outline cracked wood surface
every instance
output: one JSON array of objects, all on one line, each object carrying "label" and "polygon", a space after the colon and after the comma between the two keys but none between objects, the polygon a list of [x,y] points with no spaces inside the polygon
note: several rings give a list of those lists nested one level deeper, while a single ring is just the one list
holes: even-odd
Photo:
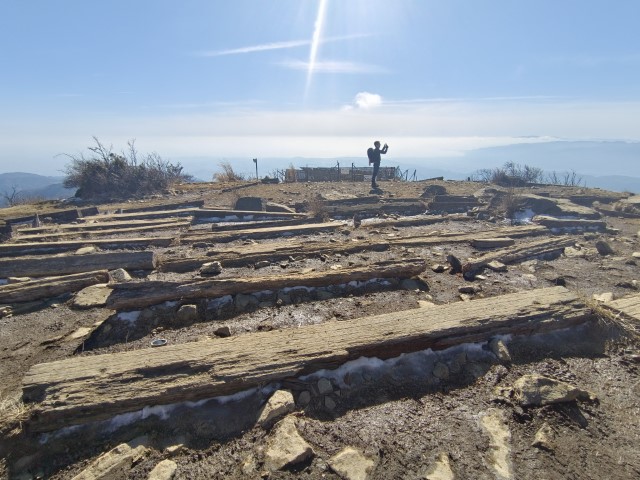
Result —
[{"label": "cracked wood surface", "polygon": [[339,322],[332,322],[188,343],[166,347],[92,356],[78,357],[33,366],[23,379],[23,399],[31,404],[32,415],[26,427],[33,431],[49,431],[69,425],[110,418],[116,414],[139,410],[146,406],[197,400],[231,394],[264,384],[313,372],[323,368],[335,368],[344,363],[362,356],[388,358],[428,348],[441,349],[462,343],[485,341],[498,334],[528,334],[568,327],[592,319],[591,311],[577,296],[563,287],[552,287],[465,302],[458,302],[426,309],[415,309]]}]

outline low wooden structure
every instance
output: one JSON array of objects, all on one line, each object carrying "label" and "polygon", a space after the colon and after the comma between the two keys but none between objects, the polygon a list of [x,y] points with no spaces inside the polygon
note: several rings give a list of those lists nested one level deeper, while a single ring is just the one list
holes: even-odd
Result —
[{"label": "low wooden structure", "polygon": [[87,272],[70,275],[51,277],[45,277],[40,279],[0,286],[0,304],[5,304],[25,302],[30,302],[36,300],[55,297],[65,293],[75,292],[89,286],[101,283],[105,283],[109,281],[109,275],[107,270],[101,270],[99,271]]},{"label": "low wooden structure", "polygon": [[214,339],[152,349],[145,349],[120,353],[79,357],[33,366],[23,378],[23,399],[29,406],[31,417],[26,423],[27,429],[33,431],[50,431],[71,425],[110,418],[117,414],[139,410],[147,406],[197,400],[230,394],[328,368],[335,368],[350,360],[365,357],[391,358],[402,354],[430,348],[436,350],[468,342],[481,342],[502,334],[529,334],[569,327],[592,319],[590,309],[573,293],[562,287],[553,287],[477,300],[403,311],[339,322],[331,322],[295,328],[253,333],[222,339]]}]

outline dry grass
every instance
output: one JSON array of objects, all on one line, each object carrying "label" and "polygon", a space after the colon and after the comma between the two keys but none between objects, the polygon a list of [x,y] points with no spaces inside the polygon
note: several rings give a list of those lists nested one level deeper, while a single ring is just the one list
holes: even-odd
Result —
[{"label": "dry grass", "polygon": [[20,395],[16,395],[0,398],[0,432],[5,432],[19,428],[22,423],[29,417],[29,409],[22,401]]},{"label": "dry grass", "polygon": [[588,300],[587,303],[602,323],[619,331],[620,333],[636,342],[640,341],[640,326],[637,321],[629,318],[620,312],[616,312],[605,307],[602,303],[591,300]]},{"label": "dry grass", "polygon": [[313,217],[326,222],[329,218],[329,213],[326,204],[322,198],[319,195],[312,198],[308,201],[308,208]]},{"label": "dry grass", "polygon": [[515,213],[519,210],[521,201],[520,200],[520,195],[516,192],[515,188],[511,187],[505,193],[502,199],[499,207],[500,213],[502,213],[505,218],[511,219],[511,223],[513,224],[515,220]]}]

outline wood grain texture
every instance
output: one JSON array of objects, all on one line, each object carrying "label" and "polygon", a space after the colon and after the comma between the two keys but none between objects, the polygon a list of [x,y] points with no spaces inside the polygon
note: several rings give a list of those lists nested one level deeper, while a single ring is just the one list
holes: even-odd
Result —
[{"label": "wood grain texture", "polygon": [[86,287],[100,283],[107,283],[109,280],[109,275],[107,270],[96,271],[63,276],[49,277],[19,283],[0,286],[0,304],[18,302],[28,302],[40,299],[54,297],[65,293],[78,291]]}]

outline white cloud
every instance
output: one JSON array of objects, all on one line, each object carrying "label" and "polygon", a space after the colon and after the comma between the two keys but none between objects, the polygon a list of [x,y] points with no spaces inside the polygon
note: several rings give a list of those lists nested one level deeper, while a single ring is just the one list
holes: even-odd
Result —
[{"label": "white cloud", "polygon": [[380,95],[367,92],[359,92],[355,97],[354,102],[357,107],[361,109],[369,109],[381,106],[382,104],[382,98]]}]

